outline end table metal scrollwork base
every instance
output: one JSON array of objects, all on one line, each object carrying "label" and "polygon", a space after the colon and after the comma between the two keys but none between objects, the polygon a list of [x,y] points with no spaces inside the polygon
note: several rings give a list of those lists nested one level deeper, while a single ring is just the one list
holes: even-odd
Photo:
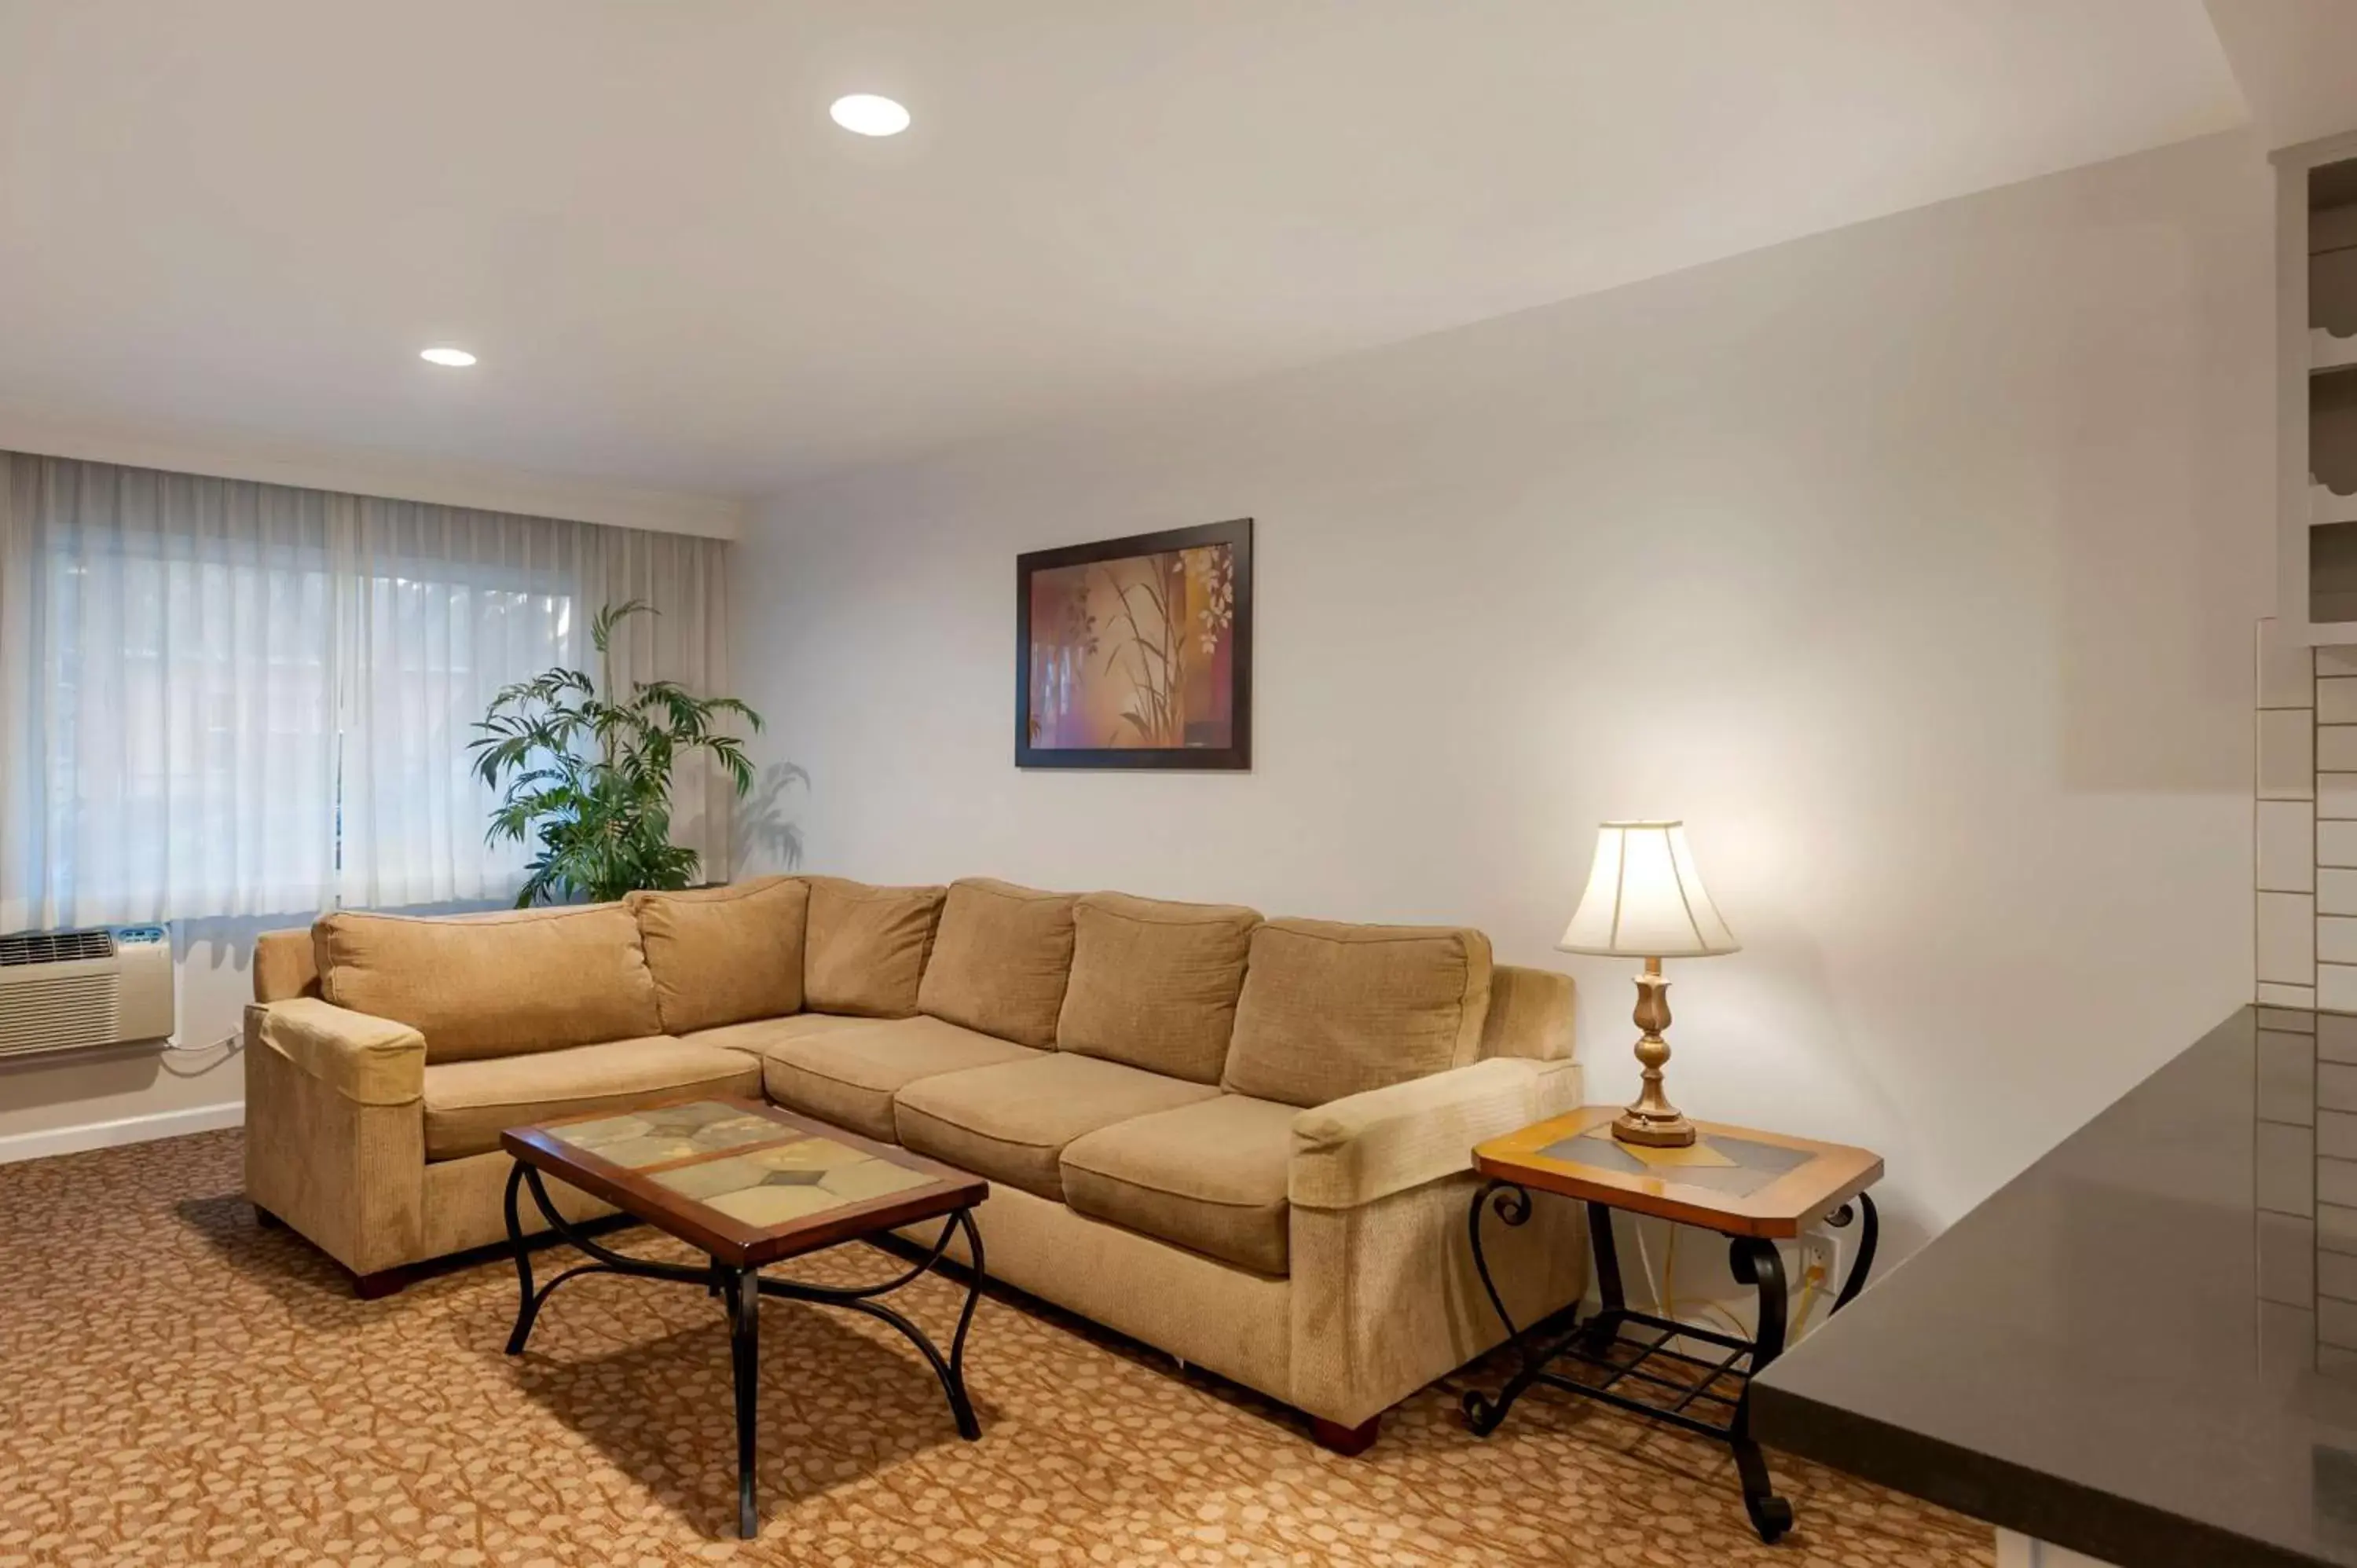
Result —
[{"label": "end table metal scrollwork base", "polygon": [[[693,1284],[723,1300],[730,1327],[738,1465],[738,1531],[748,1540],[759,1532],[754,1487],[759,1356],[759,1307],[762,1295],[846,1307],[883,1322],[903,1335],[924,1357],[945,1391],[961,1438],[976,1441],[982,1434],[964,1384],[962,1358],[985,1277],[982,1240],[967,1208],[952,1212],[928,1254],[909,1270],[880,1284],[859,1287],[832,1287],[763,1276],[757,1268],[727,1265],[714,1258],[703,1268],[630,1257],[607,1249],[565,1220],[552,1203],[537,1169],[519,1160],[511,1175],[505,1192],[505,1220],[519,1277],[520,1309],[506,1351],[511,1356],[522,1354],[543,1303],[560,1284],[583,1274],[607,1273]],[[937,1266],[952,1234],[962,1232],[969,1250],[968,1289],[947,1359],[910,1320],[874,1298],[897,1291]],[[520,1224],[519,1190],[527,1185],[551,1231],[595,1262],[569,1268],[535,1289],[531,1253]]]},{"label": "end table metal scrollwork base", "polygon": [[[1773,1241],[1755,1237],[1730,1236],[1729,1266],[1738,1282],[1756,1287],[1760,1298],[1756,1335],[1747,1340],[1629,1308],[1625,1302],[1609,1206],[1590,1201],[1587,1208],[1599,1300],[1598,1311],[1580,1320],[1576,1305],[1518,1331],[1491,1273],[1483,1249],[1482,1215],[1490,1208],[1511,1228],[1530,1219],[1532,1195],[1518,1184],[1491,1178],[1477,1191],[1468,1219],[1476,1269],[1521,1365],[1495,1398],[1468,1390],[1461,1402],[1472,1432],[1485,1437],[1497,1428],[1523,1391],[1541,1383],[1730,1445],[1736,1460],[1747,1514],[1762,1541],[1772,1544],[1790,1530],[1795,1517],[1790,1502],[1775,1493],[1766,1460],[1749,1431],[1749,1380],[1782,1354],[1787,1331],[1788,1291],[1782,1260]],[[1857,1256],[1831,1309],[1838,1313],[1862,1290],[1874,1260],[1879,1224],[1871,1197],[1861,1192],[1828,1218],[1835,1228],[1860,1224]],[[1606,1373],[1600,1382],[1581,1381],[1549,1369],[1566,1359]],[[1663,1391],[1671,1402],[1653,1403],[1617,1391],[1625,1380]],[[1711,1359],[1668,1348],[1674,1338],[1726,1351]],[[1648,1365],[1661,1362],[1695,1369],[1687,1378],[1670,1377]],[[1654,1330],[1647,1340],[1623,1337],[1623,1328]],[[1638,1352],[1625,1361],[1611,1355],[1621,1345]],[[1710,1420],[1697,1406],[1725,1411],[1723,1419]]]}]

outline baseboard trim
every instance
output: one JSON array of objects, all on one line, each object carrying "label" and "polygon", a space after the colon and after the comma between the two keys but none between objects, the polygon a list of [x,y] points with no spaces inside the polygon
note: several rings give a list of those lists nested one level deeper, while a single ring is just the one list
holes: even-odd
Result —
[{"label": "baseboard trim", "polygon": [[0,1164],[52,1156],[242,1126],[245,1110],[242,1101],[150,1113],[72,1126],[0,1136]]}]

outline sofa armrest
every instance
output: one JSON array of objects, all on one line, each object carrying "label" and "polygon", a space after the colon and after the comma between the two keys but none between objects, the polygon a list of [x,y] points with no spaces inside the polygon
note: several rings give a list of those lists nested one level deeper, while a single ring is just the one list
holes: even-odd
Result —
[{"label": "sofa armrest", "polygon": [[1332,1210],[1356,1208],[1470,1168],[1474,1144],[1518,1129],[1562,1108],[1556,1101],[1577,1093],[1577,1069],[1570,1061],[1498,1058],[1340,1099],[1301,1112],[1292,1122],[1293,1147],[1288,1174],[1288,1200],[1297,1207]]},{"label": "sofa armrest", "polygon": [[317,998],[298,997],[253,1007],[256,1033],[262,1045],[350,1101],[361,1105],[396,1106],[414,1103],[423,1097],[425,1044],[423,1035],[409,1026],[338,1007]]}]

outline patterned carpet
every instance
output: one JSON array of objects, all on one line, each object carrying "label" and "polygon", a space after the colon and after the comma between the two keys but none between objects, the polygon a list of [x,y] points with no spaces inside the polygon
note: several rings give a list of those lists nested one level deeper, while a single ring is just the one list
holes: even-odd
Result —
[{"label": "patterned carpet", "polygon": [[[1776,1466],[1800,1522],[1784,1546],[1765,1549],[1748,1532],[1723,1451],[1542,1394],[1486,1443],[1463,1430],[1451,1383],[1392,1412],[1380,1444],[1358,1460],[1331,1456],[1254,1397],[1010,1295],[985,1300],[968,1361],[985,1439],[958,1442],[934,1380],[907,1346],[865,1318],[776,1302],[764,1308],[759,1541],[736,1541],[727,1349],[720,1309],[696,1291],[594,1275],[556,1294],[522,1360],[500,1354],[514,1303],[504,1262],[455,1271],[375,1304],[356,1301],[339,1272],[289,1232],[259,1230],[239,1192],[239,1135],[231,1132],[0,1167],[0,1563],[531,1564],[819,1563],[1793,1564],[1920,1568],[1992,1562],[1986,1530],[1788,1458]],[[946,1330],[961,1293],[931,1280],[904,1296],[920,1322]],[[877,1277],[879,1257],[853,1247],[806,1267],[813,1278]]]}]

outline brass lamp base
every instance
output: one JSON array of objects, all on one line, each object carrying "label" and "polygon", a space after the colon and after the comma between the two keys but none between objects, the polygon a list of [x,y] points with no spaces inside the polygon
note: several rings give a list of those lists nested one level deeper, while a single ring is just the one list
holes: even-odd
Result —
[{"label": "brass lamp base", "polygon": [[1686,1147],[1697,1141],[1696,1128],[1665,1098],[1663,1070],[1672,1053],[1662,1034],[1672,1019],[1666,1000],[1667,984],[1658,958],[1647,958],[1645,972],[1636,980],[1640,995],[1633,1020],[1643,1033],[1634,1050],[1643,1070],[1640,1098],[1623,1111],[1611,1126],[1616,1141],[1650,1147]]},{"label": "brass lamp base", "polygon": [[1612,1133],[1616,1141],[1652,1147],[1685,1147],[1696,1143],[1697,1132],[1694,1124],[1673,1108],[1666,1118],[1656,1119],[1644,1113],[1639,1106],[1631,1105],[1617,1117],[1612,1125]]}]

